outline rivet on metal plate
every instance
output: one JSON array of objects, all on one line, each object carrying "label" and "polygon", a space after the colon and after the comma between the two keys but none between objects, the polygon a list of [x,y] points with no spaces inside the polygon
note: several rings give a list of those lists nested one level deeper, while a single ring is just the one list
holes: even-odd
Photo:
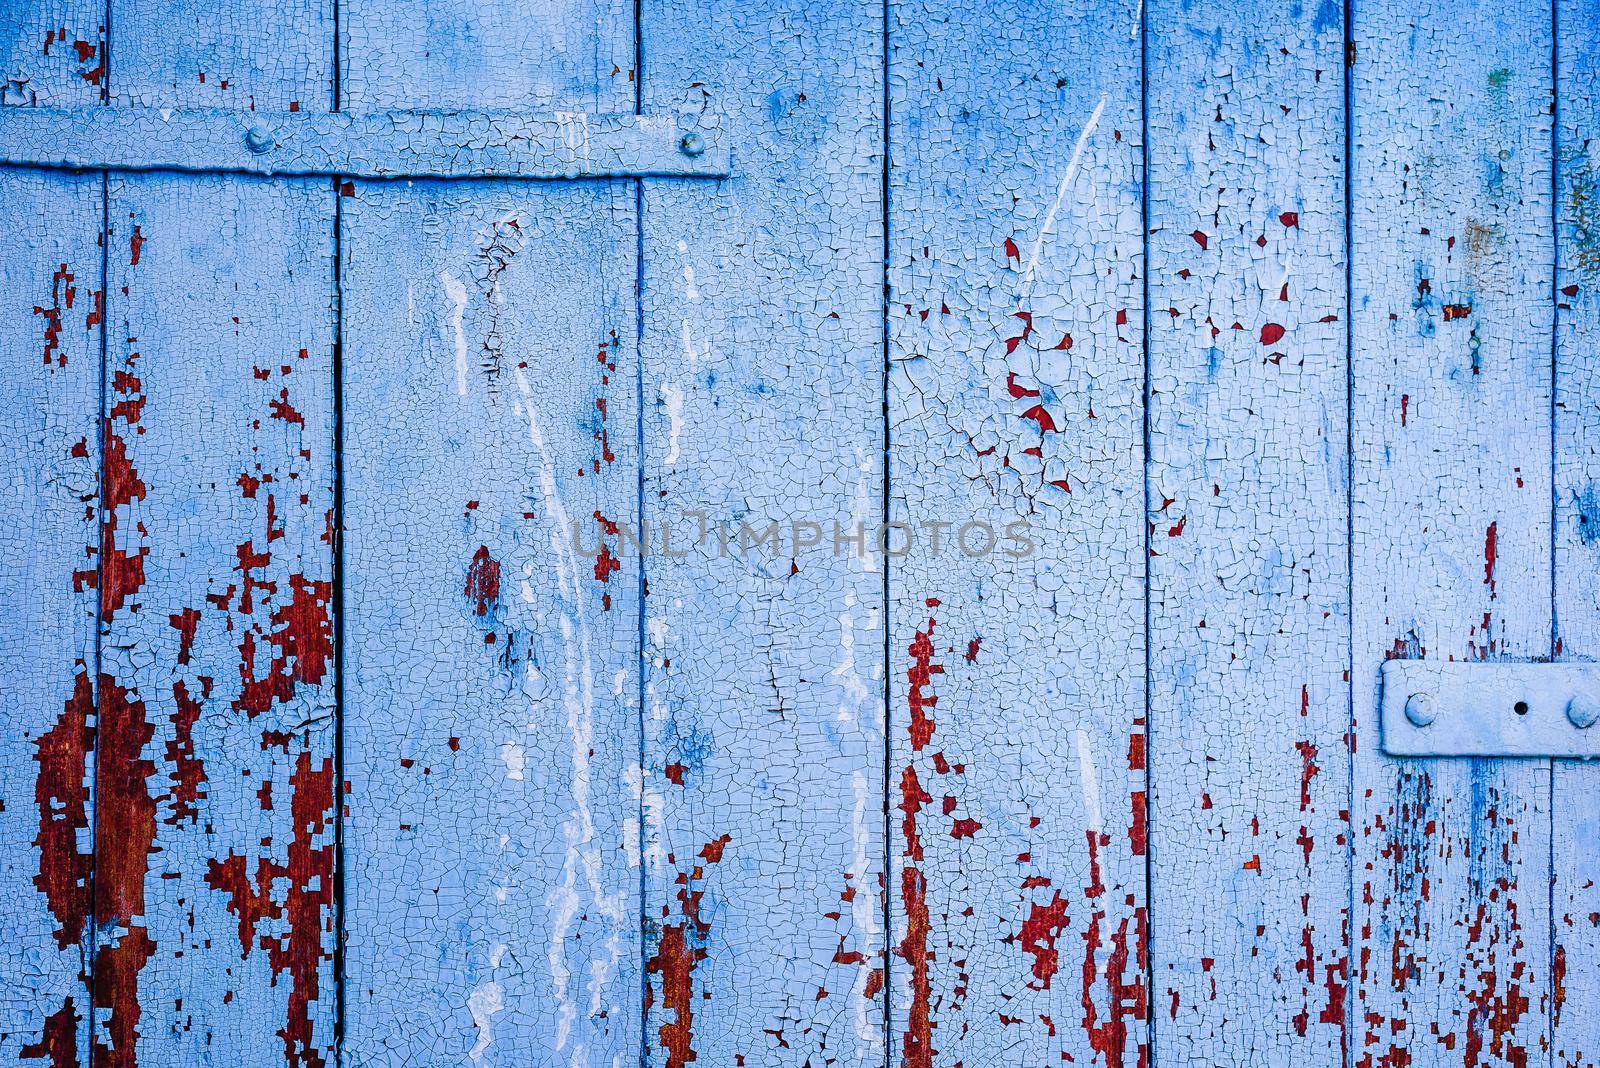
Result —
[{"label": "rivet on metal plate", "polygon": [[1590,695],[1579,695],[1572,698],[1567,704],[1566,713],[1568,720],[1576,727],[1580,729],[1587,729],[1600,720],[1600,702]]},{"label": "rivet on metal plate", "polygon": [[1600,663],[1571,661],[1442,661],[1390,659],[1381,666],[1382,747],[1387,754],[1404,757],[1600,759]]},{"label": "rivet on metal plate", "polygon": [[680,149],[686,156],[695,157],[700,155],[705,151],[706,145],[703,135],[693,130],[684,134],[680,140]]},{"label": "rivet on metal plate", "polygon": [[264,153],[274,146],[275,140],[272,129],[263,124],[254,124],[247,130],[245,138],[246,144],[250,151],[257,154]]}]

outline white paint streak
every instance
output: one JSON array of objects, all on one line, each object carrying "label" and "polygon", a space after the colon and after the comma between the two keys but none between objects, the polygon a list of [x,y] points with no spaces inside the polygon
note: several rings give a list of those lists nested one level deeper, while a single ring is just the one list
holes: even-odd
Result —
[{"label": "white paint streak", "polygon": [[1085,729],[1079,728],[1074,731],[1080,772],[1080,783],[1089,820],[1089,830],[1098,835],[1103,831],[1103,821],[1096,767],[1094,761],[1090,736]]},{"label": "white paint streak", "polygon": [[[539,457],[539,488],[551,522],[551,547],[557,573],[557,585],[566,608],[560,619],[560,646],[563,658],[563,691],[570,750],[571,808],[561,830],[566,850],[560,880],[546,897],[552,913],[548,960],[557,1002],[556,1051],[566,1050],[579,1011],[571,993],[572,971],[567,961],[566,943],[582,905],[580,880],[591,901],[591,913],[610,922],[609,934],[600,940],[606,954],[591,959],[587,986],[590,1016],[599,1014],[607,985],[623,955],[623,930],[629,925],[622,891],[607,893],[600,879],[602,863],[590,801],[595,693],[591,639],[584,610],[584,595],[568,512],[558,490],[554,466],[537,419],[532,389],[521,367],[512,368],[530,441]],[[570,1052],[574,1066],[585,1063],[587,1054],[581,1041]]]},{"label": "white paint streak", "polygon": [[493,1017],[504,1009],[502,986],[498,981],[491,980],[476,987],[468,997],[468,1009],[478,1033],[476,1041],[468,1052],[469,1059],[475,1064],[484,1064],[484,1055],[493,1042]]},{"label": "white paint streak", "polygon": [[457,393],[461,396],[467,395],[468,361],[466,341],[463,328],[463,323],[468,294],[463,283],[447,271],[441,271],[438,277],[452,306],[448,317],[453,334],[455,375]]},{"label": "white paint streak", "polygon": [[520,744],[513,742],[503,742],[500,747],[499,752],[501,760],[506,768],[506,776],[509,781],[523,781],[526,763],[525,752]]},{"label": "white paint streak", "polygon": [[669,422],[669,448],[663,462],[665,467],[669,469],[675,466],[680,456],[680,436],[683,426],[684,391],[673,385],[664,384],[661,389]]},{"label": "white paint streak", "polygon": [[587,114],[580,112],[558,111],[556,117],[561,133],[563,143],[572,153],[575,160],[586,163],[589,159],[589,132],[587,124]]},{"label": "white paint streak", "polygon": [[1057,194],[1032,248],[1029,260],[1022,279],[1022,287],[1025,292],[1031,284],[1040,256],[1043,245],[1054,225],[1056,217],[1067,191],[1077,172],[1081,155],[1087,140],[1097,125],[1106,105],[1109,94],[1102,94],[1101,98],[1079,135],[1067,168],[1059,185]]}]

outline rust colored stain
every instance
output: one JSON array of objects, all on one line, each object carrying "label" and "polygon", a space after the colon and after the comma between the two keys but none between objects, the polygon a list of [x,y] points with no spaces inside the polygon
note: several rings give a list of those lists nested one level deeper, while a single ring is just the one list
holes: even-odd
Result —
[{"label": "rust colored stain", "polygon": [[257,892],[257,882],[268,889],[279,868],[268,859],[258,860],[255,876],[250,875],[248,858],[232,852],[224,860],[209,859],[206,881],[211,888],[228,895],[228,910],[238,918],[238,936],[242,949],[242,959],[247,959],[255,945],[255,931],[261,919],[280,914],[267,891]]},{"label": "rust colored stain", "polygon": [[[1141,907],[1135,911],[1133,939],[1137,947],[1137,968],[1131,981],[1124,978],[1129,966],[1129,918],[1123,916],[1112,939],[1103,975],[1108,995],[1108,1018],[1101,1022],[1092,994],[1097,977],[1096,959],[1102,946],[1103,912],[1094,912],[1085,936],[1085,953],[1082,975],[1081,1003],[1084,1011],[1083,1028],[1092,1049],[1104,1058],[1105,1068],[1126,1068],[1125,1052],[1130,1022],[1142,1023],[1146,1013],[1146,991],[1143,979],[1147,941],[1147,923],[1145,909]],[[1142,1042],[1138,1045],[1137,1064],[1142,1068],[1148,1063],[1148,1046]]]},{"label": "rust colored stain", "polygon": [[1316,764],[1317,746],[1309,741],[1300,741],[1295,744],[1302,761],[1302,769],[1300,781],[1300,795],[1299,808],[1301,812],[1307,811],[1311,804],[1311,782],[1320,770]]},{"label": "rust colored stain", "polygon": [[1130,792],[1131,822],[1129,830],[1130,854],[1137,857],[1145,855],[1148,837],[1147,804],[1146,794],[1143,790]]},{"label": "rust colored stain", "polygon": [[602,543],[594,565],[594,577],[601,582],[608,582],[612,573],[620,569],[621,564],[610,552],[609,547]]},{"label": "rust colored stain", "polygon": [[305,426],[304,416],[290,402],[287,388],[282,388],[279,397],[270,401],[269,406],[271,418],[291,424]]},{"label": "rust colored stain", "polygon": [[271,561],[270,551],[257,551],[252,540],[236,546],[237,568],[241,575],[242,587],[238,608],[240,613],[248,615],[254,612],[256,590],[260,590],[269,595],[276,592],[276,582],[255,579],[253,572],[267,567]]},{"label": "rust colored stain", "polygon": [[199,610],[187,608],[180,612],[169,616],[169,623],[179,634],[179,647],[177,662],[180,666],[189,664],[200,617]]},{"label": "rust colored stain", "polygon": [[[236,853],[208,862],[207,885],[228,896],[228,908],[237,918],[242,958],[247,959],[254,947],[265,948],[274,977],[287,974],[290,983],[285,1026],[279,1031],[289,1068],[325,1068],[324,1052],[316,1045],[310,1007],[320,996],[321,964],[331,958],[323,936],[331,928],[335,844],[325,840],[335,800],[332,758],[326,758],[315,768],[310,753],[300,752],[291,779],[291,808],[293,836],[284,862],[271,857],[257,857],[252,875],[249,859]],[[276,934],[261,931],[263,922],[283,920],[284,930]],[[273,893],[280,885],[287,886],[280,901]]]},{"label": "rust colored stain", "polygon": [[1019,385],[1014,372],[1008,372],[1007,379],[1007,388],[1010,395],[1013,399],[1036,398],[1042,395],[1039,389],[1032,389]]},{"label": "rust colored stain", "polygon": [[1566,946],[1559,943],[1554,946],[1552,959],[1551,990],[1551,1019],[1552,1027],[1559,1026],[1566,999]]},{"label": "rust colored stain", "polygon": [[923,805],[931,803],[933,799],[922,787],[914,766],[907,765],[902,772],[901,783],[901,800],[898,807],[904,814],[902,832],[906,842],[904,856],[919,862],[923,859],[923,850],[916,823],[916,818]]},{"label": "rust colored stain", "polygon": [[107,59],[105,50],[98,45],[79,40],[74,42],[74,48],[79,63],[86,63],[98,54],[100,58],[98,65],[93,68],[78,72],[80,77],[89,84],[99,86],[106,73],[107,67]]},{"label": "rust colored stain", "polygon": [[931,928],[926,897],[926,880],[919,869],[907,866],[901,873],[901,894],[907,920],[905,934],[897,949],[897,954],[908,963],[911,973],[909,982],[912,998],[908,1013],[906,1030],[902,1038],[903,1068],[931,1068],[933,1054],[932,1039],[930,962],[932,958],[928,945]]},{"label": "rust colored stain", "polygon": [[80,669],[73,692],[55,726],[37,740],[35,758],[39,766],[35,788],[40,831],[34,841],[40,852],[40,867],[33,883],[44,896],[57,925],[54,937],[62,950],[80,943],[90,910],[89,883],[93,857],[79,850],[80,835],[89,828],[89,781],[94,734],[89,722],[94,711],[94,697],[88,674]]},{"label": "rust colored stain", "polygon": [[[710,923],[702,917],[700,908],[703,891],[696,886],[704,878],[704,866],[721,862],[732,835],[725,834],[703,846],[698,855],[703,863],[695,864],[688,873],[680,872],[677,877],[680,922],[661,924],[656,952],[646,964],[646,974],[660,976],[661,1006],[672,1013],[672,1019],[659,1025],[657,1031],[659,1042],[667,1054],[666,1068],[681,1068],[697,1060],[693,1032],[694,970],[708,954],[705,942],[711,931]],[[655,989],[653,985],[646,991],[645,1010],[647,1017],[654,1001]]]},{"label": "rust colored stain", "polygon": [[156,802],[148,787],[156,765],[142,755],[154,732],[143,703],[108,675],[100,676],[98,802],[96,807],[94,903],[97,928],[105,940],[96,957],[93,1004],[105,1028],[95,1036],[94,1062],[107,1068],[132,1068],[136,1063],[136,1047],[141,1009],[138,998],[138,975],[156,948],[144,927],[134,923],[145,915],[145,882],[156,832]]},{"label": "rust colored stain", "polygon": [[[99,577],[102,621],[109,621],[145,583],[144,564],[149,549],[142,546],[132,553],[118,546],[119,520],[115,510],[146,497],[147,488],[129,459],[125,442],[111,427],[111,421],[107,418],[104,430],[102,556],[101,573]],[[92,572],[85,578],[94,582]]]},{"label": "rust colored stain", "polygon": [[274,973],[288,972],[291,982],[285,1027],[282,1031],[288,1068],[324,1068],[325,1060],[315,1045],[310,1007],[320,996],[320,971],[322,962],[332,957],[325,948],[324,933],[331,929],[334,886],[335,844],[325,838],[336,800],[332,757],[326,758],[313,770],[310,753],[302,751],[298,756],[296,770],[291,779],[291,811],[295,832],[288,851],[288,890],[284,909],[288,923],[288,933],[271,948],[270,957]]},{"label": "rust colored stain", "polygon": [[1485,570],[1485,584],[1489,587],[1490,599],[1495,599],[1496,595],[1495,570],[1497,559],[1497,522],[1491,522],[1486,530],[1484,548]]},{"label": "rust colored stain", "polygon": [[663,925],[656,953],[647,966],[647,973],[660,975],[663,1007],[674,1014],[673,1022],[660,1025],[658,1031],[659,1041],[668,1054],[668,1068],[679,1068],[697,1059],[692,1043],[692,983],[694,966],[705,957],[705,950],[690,947],[685,923]]},{"label": "rust colored stain", "polygon": [[[907,764],[901,775],[902,834],[905,839],[904,855],[911,861],[901,872],[901,901],[906,917],[905,933],[895,952],[909,965],[911,998],[902,1045],[903,1068],[931,1068],[933,1057],[932,984],[929,965],[934,957],[929,947],[931,926],[925,874],[915,865],[923,860],[923,849],[917,825],[917,814],[934,799],[923,787],[913,764]],[[907,668],[909,721],[906,728],[914,751],[921,751],[932,738],[936,724],[931,715],[938,697],[930,691],[935,677],[945,670],[933,661],[935,651],[932,639],[937,620],[930,616],[926,629],[917,631],[908,649],[912,664]],[[940,602],[930,597],[924,602],[931,609]],[[936,763],[942,764],[942,757],[936,756]]]},{"label": "rust colored stain", "polygon": [[137,1068],[138,1025],[142,1012],[138,999],[138,975],[153,954],[155,946],[144,927],[134,927],[122,936],[115,946],[103,947],[97,956],[94,980],[94,1003],[98,1015],[104,1019],[103,1032],[95,1036],[92,1062],[99,1068]]},{"label": "rust colored stain", "polygon": [[266,638],[275,650],[266,675],[256,676],[256,634],[252,631],[245,634],[240,647],[241,692],[231,705],[235,711],[243,711],[252,718],[267,711],[274,701],[286,703],[292,700],[298,684],[317,685],[324,679],[333,652],[332,625],[328,610],[332,594],[331,582],[307,579],[303,574],[293,574],[289,579],[292,595],[290,601],[273,612],[270,618],[273,629]]},{"label": "rust colored stain", "polygon": [[1028,984],[1035,989],[1046,990],[1050,988],[1052,978],[1058,970],[1059,960],[1056,945],[1058,937],[1069,921],[1066,913],[1067,901],[1055,890],[1050,902],[1042,904],[1034,902],[1016,937],[1023,950],[1034,958],[1032,972],[1035,982]]},{"label": "rust colored stain", "polygon": [[145,583],[144,564],[149,548],[142,546],[131,552],[119,546],[120,526],[118,510],[146,497],[147,489],[129,458],[126,443],[112,425],[119,420],[132,428],[140,421],[145,400],[140,379],[125,371],[117,371],[111,385],[117,399],[101,426],[103,440],[101,562],[99,577],[88,571],[77,577],[84,583],[99,581],[102,623],[108,622]]},{"label": "rust colored stain", "polygon": [[1022,418],[1033,420],[1038,424],[1041,433],[1050,432],[1055,432],[1059,429],[1048,411],[1041,405],[1034,405],[1022,413]]},{"label": "rust colored stain", "polygon": [[66,367],[67,363],[66,355],[60,351],[63,312],[72,308],[75,300],[76,289],[73,283],[75,277],[68,269],[68,265],[62,262],[52,277],[51,294],[51,303],[50,307],[34,306],[33,313],[45,319],[43,361],[46,366]]},{"label": "rust colored stain", "polygon": [[492,558],[486,547],[481,545],[476,551],[468,570],[464,593],[468,600],[475,603],[475,614],[480,617],[488,615],[498,604],[500,593],[500,577],[501,565]]},{"label": "rust colored stain", "polygon": [[914,751],[919,751],[927,745],[935,731],[935,722],[931,714],[937,702],[936,695],[926,691],[932,686],[933,677],[944,672],[943,666],[933,663],[934,647],[931,639],[937,621],[930,616],[926,631],[918,630],[908,650],[913,662],[908,669],[910,722],[908,728]]},{"label": "rust colored stain", "polygon": [[135,225],[130,235],[130,265],[136,266],[139,262],[143,247],[147,240],[140,227]]},{"label": "rust colored stain", "polygon": [[[170,774],[173,811],[166,821],[169,825],[176,825],[184,820],[195,821],[198,815],[198,804],[206,778],[203,761],[196,755],[193,733],[202,711],[202,699],[191,694],[185,681],[180,680],[173,685],[174,711],[172,718],[173,737],[165,743],[166,758],[173,765]],[[202,689],[209,689],[203,680]]]},{"label": "rust colored stain", "polygon": [[80,1021],[73,999],[68,997],[57,1011],[47,1018],[40,1041],[23,1047],[19,1052],[19,1059],[47,1060],[51,1068],[78,1068],[78,1025]]}]

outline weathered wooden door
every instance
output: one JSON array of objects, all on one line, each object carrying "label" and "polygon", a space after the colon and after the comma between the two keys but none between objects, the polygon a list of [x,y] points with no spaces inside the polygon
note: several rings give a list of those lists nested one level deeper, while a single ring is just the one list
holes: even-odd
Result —
[{"label": "weathered wooden door", "polygon": [[1595,1065],[1600,1058],[1600,772],[1572,760],[1389,756],[1382,747],[1379,673],[1385,661],[1576,661],[1600,654],[1600,243],[1595,188],[1600,12],[1592,2],[1273,4],[504,0],[0,1],[0,374],[4,457],[0,763],[0,1060],[66,1066],[496,1066]]}]

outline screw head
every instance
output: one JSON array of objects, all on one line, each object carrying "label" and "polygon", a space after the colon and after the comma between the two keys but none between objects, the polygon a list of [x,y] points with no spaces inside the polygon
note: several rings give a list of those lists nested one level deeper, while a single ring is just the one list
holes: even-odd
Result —
[{"label": "screw head", "polygon": [[250,151],[258,154],[266,152],[275,145],[275,139],[272,130],[264,124],[259,123],[249,127],[245,136],[246,144]]},{"label": "screw head", "polygon": [[704,138],[699,132],[689,131],[680,138],[680,149],[683,154],[692,157],[697,157],[705,151],[706,145]]},{"label": "screw head", "polygon": [[1579,729],[1588,729],[1600,720],[1600,702],[1591,696],[1581,694],[1572,698],[1567,704],[1566,715],[1570,722]]},{"label": "screw head", "polygon": [[1425,727],[1433,722],[1437,714],[1435,704],[1431,695],[1424,693],[1410,694],[1405,707],[1405,713],[1408,720],[1417,727]]}]

